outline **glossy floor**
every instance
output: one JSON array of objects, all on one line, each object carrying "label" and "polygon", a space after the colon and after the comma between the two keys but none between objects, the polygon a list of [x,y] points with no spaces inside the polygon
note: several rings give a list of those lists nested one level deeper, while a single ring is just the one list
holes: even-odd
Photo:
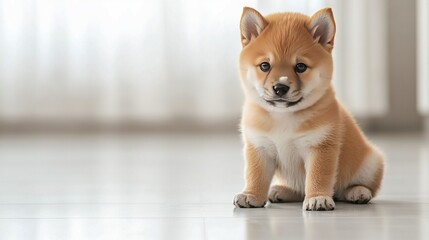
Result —
[{"label": "glossy floor", "polygon": [[378,198],[368,205],[357,205],[338,203],[335,212],[303,212],[300,204],[272,204],[262,209],[235,209],[232,203],[232,197],[243,188],[243,163],[241,153],[241,143],[238,135],[212,134],[174,135],[158,134],[130,135],[104,135],[77,136],[56,135],[44,136],[0,136],[0,239],[8,240],[25,239],[72,239],[81,240],[116,239],[120,240],[129,239],[303,239],[429,239],[429,142],[419,135],[377,135],[371,137],[388,156],[388,163],[384,184]]}]

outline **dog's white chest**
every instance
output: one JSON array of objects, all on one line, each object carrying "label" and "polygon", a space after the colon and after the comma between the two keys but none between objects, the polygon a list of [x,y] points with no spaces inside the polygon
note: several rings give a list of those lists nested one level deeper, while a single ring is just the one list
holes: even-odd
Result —
[{"label": "dog's white chest", "polygon": [[277,155],[277,161],[278,171],[282,177],[282,180],[285,180],[287,185],[293,189],[300,191],[304,191],[305,185],[305,169],[304,165],[305,161],[304,157],[302,154],[302,147],[299,140],[300,137],[298,133],[294,130],[293,126],[277,125],[268,135],[268,136],[276,147]]},{"label": "dog's white chest", "polygon": [[317,145],[325,139],[329,131],[329,125],[316,130],[304,133],[299,133],[293,124],[279,123],[274,126],[269,132],[260,132],[250,129],[245,129],[245,136],[249,142],[253,144],[261,152],[261,156],[265,157],[264,161],[274,161],[281,176],[288,186],[297,191],[304,192],[305,188],[305,167],[306,161],[311,161],[309,154],[312,147]]}]

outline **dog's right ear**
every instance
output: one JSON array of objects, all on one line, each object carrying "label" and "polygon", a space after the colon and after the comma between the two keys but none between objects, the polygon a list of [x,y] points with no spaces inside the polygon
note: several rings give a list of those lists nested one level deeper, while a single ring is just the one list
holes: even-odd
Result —
[{"label": "dog's right ear", "polygon": [[263,30],[268,24],[268,23],[265,19],[259,12],[252,8],[246,7],[244,7],[240,23],[241,37],[242,45],[245,46],[248,44],[253,40],[258,37]]}]

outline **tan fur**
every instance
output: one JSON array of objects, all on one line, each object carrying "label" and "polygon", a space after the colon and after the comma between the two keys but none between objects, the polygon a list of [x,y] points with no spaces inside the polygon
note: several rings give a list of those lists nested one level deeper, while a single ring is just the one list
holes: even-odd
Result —
[{"label": "tan fur", "polygon": [[253,129],[257,129],[261,131],[267,131],[271,130],[272,124],[273,124],[272,119],[268,112],[265,109],[258,105],[254,103],[250,103],[243,106],[247,109],[243,110],[249,113],[243,117],[242,120],[242,125],[244,125],[252,127]]},{"label": "tan fur", "polygon": [[375,174],[371,184],[367,185],[367,186],[370,190],[373,196],[376,196],[380,188],[382,181],[384,173],[384,162],[382,162],[381,161],[380,166],[377,170]]},{"label": "tan fur", "polygon": [[[311,17],[295,13],[274,14],[263,18],[255,9],[244,8],[241,25],[243,49],[240,56],[240,75],[246,98],[243,110],[241,125],[245,144],[246,186],[243,192],[235,197],[234,204],[240,207],[262,207],[268,197],[273,202],[284,202],[304,200],[304,210],[332,210],[335,206],[332,197],[342,200],[365,203],[375,196],[380,186],[383,175],[384,160],[382,155],[365,137],[351,116],[337,100],[331,84],[333,66],[331,53],[333,49],[335,26],[331,9],[322,9]],[[272,89],[281,80],[288,85],[289,91],[283,97],[284,101],[270,101],[275,95]],[[301,73],[296,72],[295,67],[297,63],[305,63],[308,67],[306,71]],[[271,67],[268,73],[258,68],[262,62],[269,62]],[[277,185],[272,187],[269,196],[268,191],[274,174]],[[292,105],[288,102],[298,102]]]},{"label": "tan fur", "polygon": [[260,198],[264,201],[267,197],[269,184],[271,181],[272,173],[268,173],[274,170],[274,169],[266,171],[267,166],[265,166],[264,162],[260,159],[261,157],[258,151],[250,144],[245,145],[245,153],[247,161],[246,162],[246,187],[244,193],[251,194]]}]

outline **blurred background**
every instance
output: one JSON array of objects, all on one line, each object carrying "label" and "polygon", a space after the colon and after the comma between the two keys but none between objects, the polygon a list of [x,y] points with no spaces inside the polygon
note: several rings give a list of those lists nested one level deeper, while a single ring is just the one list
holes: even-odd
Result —
[{"label": "blurred background", "polygon": [[115,0],[104,1],[92,0],[0,0],[0,128],[2,132],[93,129],[142,131],[189,130],[236,130],[239,121],[243,95],[240,87],[237,68],[240,49],[239,21],[243,6],[254,7],[264,14],[287,11],[296,11],[311,15],[320,8],[328,6],[333,8],[337,26],[336,45],[334,49],[335,61],[335,84],[339,97],[357,118],[362,126],[369,131],[423,131],[429,111],[429,88],[428,3],[424,0],[359,0],[337,1],[333,0],[279,1],[240,1],[220,0],[216,1],[170,0],[159,1]]},{"label": "blurred background", "polygon": [[[429,239],[428,219],[429,193],[429,134],[423,134],[429,130],[429,1],[425,0],[94,0],[0,0],[0,239],[91,239],[283,239],[286,234],[296,239],[390,239],[395,235],[400,239]],[[387,156],[387,168],[382,189],[372,205],[362,206],[338,203],[334,213],[320,214],[303,214],[300,203],[271,205],[265,209],[242,211],[233,207],[232,198],[244,187],[242,145],[238,128],[243,97],[238,74],[238,59],[241,47],[239,25],[243,6],[255,7],[263,14],[288,11],[295,11],[310,15],[324,7],[332,7],[337,26],[334,52],[334,82],[338,97],[356,117],[368,136]]]}]

